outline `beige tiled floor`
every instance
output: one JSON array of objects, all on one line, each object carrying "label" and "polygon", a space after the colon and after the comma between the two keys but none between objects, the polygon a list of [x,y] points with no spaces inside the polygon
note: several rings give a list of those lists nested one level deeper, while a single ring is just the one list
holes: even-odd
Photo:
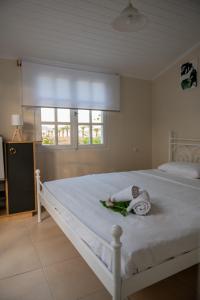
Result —
[{"label": "beige tiled floor", "polygon": [[[35,217],[23,220],[7,221],[0,220],[0,300],[111,300],[110,296],[99,281],[55,223],[48,215],[45,215],[42,224],[37,224]],[[196,266],[167,279],[131,296],[129,300],[200,300],[198,293],[199,274],[197,265]]]}]

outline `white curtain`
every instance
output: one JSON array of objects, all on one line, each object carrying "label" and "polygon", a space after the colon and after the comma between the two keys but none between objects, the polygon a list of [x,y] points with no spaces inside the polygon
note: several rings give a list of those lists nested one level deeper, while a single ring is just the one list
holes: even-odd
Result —
[{"label": "white curtain", "polygon": [[93,109],[119,111],[120,109],[120,79],[118,75],[112,75],[108,74],[68,69],[56,66],[52,66],[24,61],[22,63],[22,78],[23,106],[42,107],[78,108],[83,109]]}]

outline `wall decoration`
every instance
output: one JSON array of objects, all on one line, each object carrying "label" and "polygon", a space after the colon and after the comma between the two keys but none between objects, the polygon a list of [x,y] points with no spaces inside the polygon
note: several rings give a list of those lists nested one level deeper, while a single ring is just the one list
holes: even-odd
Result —
[{"label": "wall decoration", "polygon": [[181,86],[183,90],[192,88],[197,87],[197,60],[194,60],[187,62],[181,65]]}]

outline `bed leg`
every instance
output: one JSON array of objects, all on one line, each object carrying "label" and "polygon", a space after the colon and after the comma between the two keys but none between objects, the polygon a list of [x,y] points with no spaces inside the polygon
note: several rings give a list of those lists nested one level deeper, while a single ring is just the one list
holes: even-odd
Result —
[{"label": "bed leg", "polygon": [[117,225],[114,225],[112,228],[112,233],[113,241],[112,239],[113,255],[113,279],[114,283],[113,292],[113,296],[112,300],[122,300],[121,297],[121,284],[122,286],[121,277],[121,243],[120,238],[123,232],[121,227]]},{"label": "bed leg", "polygon": [[38,223],[42,222],[41,221],[41,210],[40,195],[40,171],[38,168],[35,172],[36,176],[36,187],[37,207],[38,219]]}]

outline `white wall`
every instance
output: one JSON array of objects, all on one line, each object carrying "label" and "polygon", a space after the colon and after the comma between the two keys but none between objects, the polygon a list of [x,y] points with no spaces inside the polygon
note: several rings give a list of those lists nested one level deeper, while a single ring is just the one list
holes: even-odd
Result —
[{"label": "white wall", "polygon": [[[108,142],[106,148],[102,150],[94,150],[90,149],[82,150],[47,150],[38,152],[38,160],[41,168],[46,179],[60,178],[98,172],[103,172],[124,170],[143,169],[151,167],[151,138],[152,134],[151,127],[152,122],[151,117],[151,97],[152,89],[151,82],[127,77],[121,77],[121,112],[108,112],[108,128],[107,128]],[[0,80],[1,84],[0,89],[0,134],[3,134],[6,139],[10,139],[13,129],[10,124],[10,117],[12,113],[20,112],[21,108],[20,103],[20,70],[17,66],[15,60],[2,60],[0,62]],[[34,135],[34,116],[32,110],[26,110],[24,117],[25,121],[24,132],[25,139],[31,139]],[[138,152],[134,152],[134,148],[138,148]]]},{"label": "white wall", "polygon": [[168,134],[171,130],[181,137],[196,138],[200,138],[200,81],[197,88],[186,90],[182,90],[180,84],[180,68],[181,64],[186,62],[191,59],[195,59],[200,58],[200,48],[198,48],[182,59],[165,73],[153,82],[152,91],[152,159],[153,167],[157,166],[161,163],[166,162],[168,158]]}]

